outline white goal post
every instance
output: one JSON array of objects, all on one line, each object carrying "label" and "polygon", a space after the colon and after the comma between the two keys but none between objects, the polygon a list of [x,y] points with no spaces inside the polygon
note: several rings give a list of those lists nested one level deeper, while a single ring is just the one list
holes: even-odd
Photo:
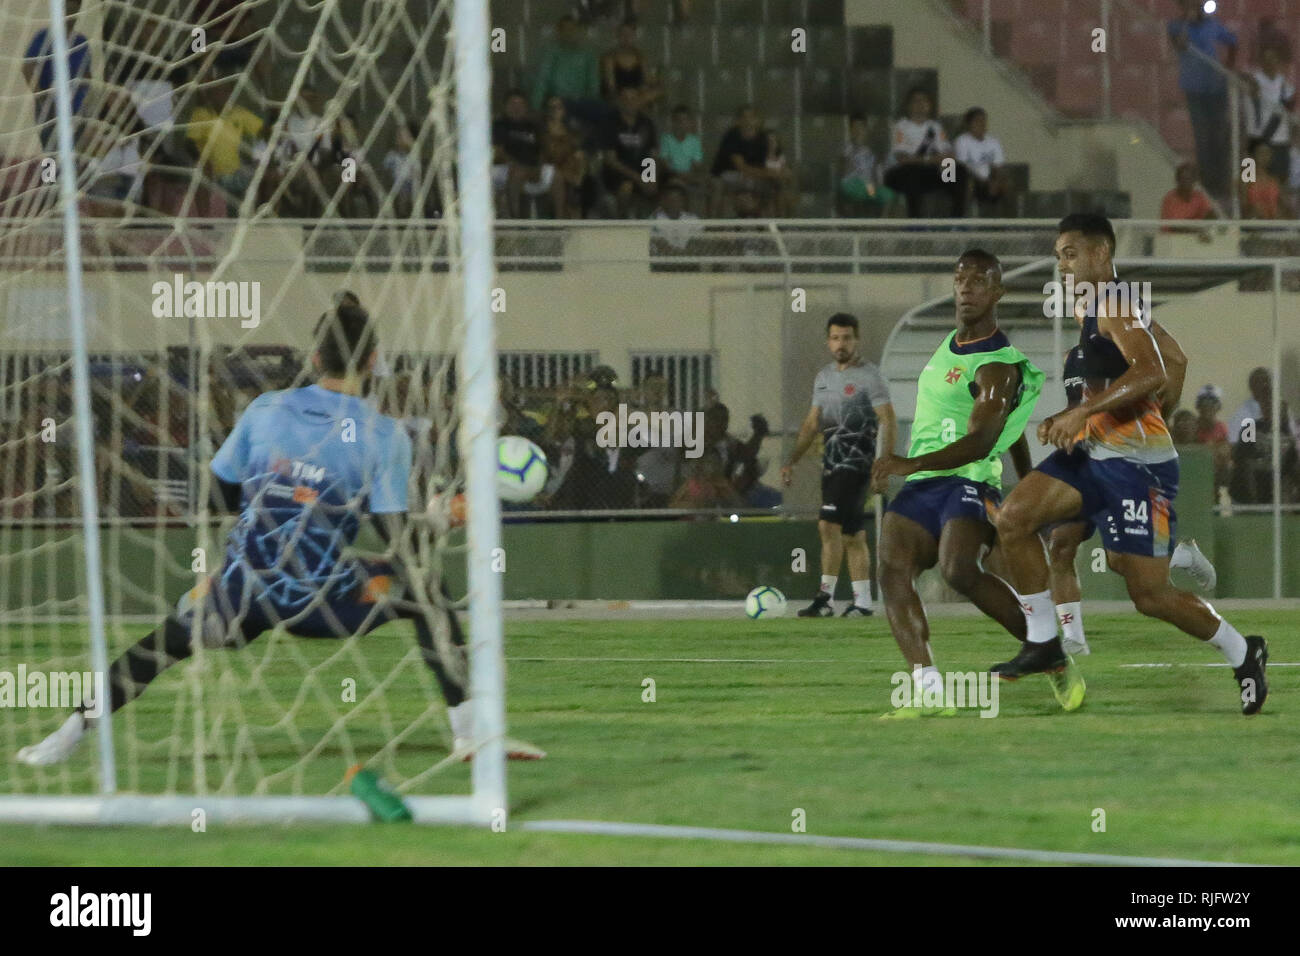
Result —
[{"label": "white goal post", "polygon": [[[206,25],[212,48],[184,58],[185,79],[170,83],[175,123],[170,145],[198,142],[181,126],[209,88],[230,79],[238,96],[260,97],[265,120],[241,196],[210,187],[217,147],[199,145],[184,193],[185,213],[166,222],[168,241],[144,257],[150,276],[170,270],[178,251],[192,263],[207,229],[220,236],[210,274],[220,279],[258,265],[249,230],[278,226],[272,208],[299,181],[320,222],[300,227],[304,249],[274,275],[271,308],[305,310],[295,299],[306,287],[321,294],[306,311],[330,309],[329,286],[363,287],[373,320],[405,298],[411,315],[394,329],[379,325],[380,362],[415,362],[401,389],[386,383],[377,393],[399,419],[432,420],[430,448],[415,447],[422,493],[455,485],[466,493],[464,544],[423,537],[419,557],[433,565],[433,593],[446,557],[465,561],[463,601],[474,746],[468,794],[437,793],[438,774],[460,762],[421,751],[441,717],[441,697],[411,646],[360,695],[361,718],[342,714],[336,703],[310,709],[341,661],[366,674],[365,637],[347,636],[339,650],[301,652],[279,637],[236,671],[223,668],[248,650],[198,652],[163,709],[101,717],[76,759],[79,768],[17,771],[11,750],[0,755],[0,822],[191,825],[199,809],[207,822],[366,821],[370,811],[320,764],[325,754],[375,766],[402,796],[416,822],[503,827],[507,814],[505,689],[496,462],[497,361],[493,313],[494,247],[490,130],[489,15],[486,0],[329,0],[298,10],[298,22],[276,0],[243,0],[244,18]],[[139,90],[139,62],[122,39],[146,46],[162,30],[190,31],[190,0],[104,0],[72,21],[62,0],[32,0],[0,14],[0,31],[28,36],[47,27],[55,83],[22,98],[28,128],[0,132],[0,155],[41,141],[31,164],[54,155],[58,189],[33,177],[0,210],[5,249],[30,253],[0,278],[0,308],[41,299],[31,288],[61,268],[66,286],[67,350],[21,349],[22,330],[0,341],[0,451],[22,465],[0,466],[0,667],[83,666],[101,677],[127,634],[144,635],[155,612],[179,595],[160,593],[178,575],[163,536],[185,522],[206,542],[209,475],[142,474],[125,452],[108,452],[94,425],[104,403],[129,418],[132,399],[109,395],[92,373],[120,381],[130,360],[104,350],[102,340],[127,341],[103,323],[130,311],[97,281],[88,301],[82,262],[93,258],[101,271],[132,269],[129,227],[159,224],[141,197],[142,178],[86,215],[87,187],[111,173],[165,165],[158,140],[121,120],[122,89]],[[338,154],[366,169],[376,215],[347,221],[348,183],[306,169],[311,160],[291,143],[303,131],[296,108],[313,80],[341,100],[323,110],[338,148],[348,103],[362,103],[374,131]],[[165,432],[170,414],[206,463],[215,449],[217,412],[190,399],[209,397],[209,364],[220,351],[201,322],[192,324],[186,385],[194,395],[160,399],[152,427]],[[26,401],[61,390],[64,371],[72,374],[73,402],[55,417],[76,427],[75,473],[60,477],[52,457],[21,431]],[[400,129],[414,129],[415,172],[377,173],[377,131],[401,143]],[[7,750],[54,726],[52,715],[0,710],[0,746]],[[150,486],[155,525],[142,528],[99,502],[119,502],[121,485]],[[343,278],[314,276],[308,258],[337,237],[327,226],[350,238]],[[240,727],[246,711],[236,700],[204,715],[215,688],[237,693],[241,683],[251,699],[286,694]],[[158,593],[142,593],[117,564],[153,559]],[[231,219],[213,224],[193,209],[204,191],[227,199]],[[253,87],[252,73],[268,61],[283,74],[278,96]],[[42,503],[76,486],[77,504],[41,521]],[[75,571],[62,563],[72,518],[81,526]],[[254,51],[245,75],[220,64],[226,51]],[[41,97],[53,96],[57,150],[43,127]],[[79,81],[75,47],[88,36],[91,68]],[[439,289],[435,316],[409,290]],[[109,20],[121,15],[135,32],[109,37]],[[399,749],[413,744],[433,766],[423,770]],[[268,741],[276,732],[289,741],[286,765]],[[166,380],[167,355],[139,374]],[[74,573],[80,593],[68,596],[55,578]],[[129,146],[135,165],[109,167]],[[422,451],[434,462],[436,477],[419,470]],[[61,223],[61,250],[43,237]],[[117,124],[110,149],[96,131]],[[0,45],[1,63],[26,56]],[[173,506],[165,493],[187,494],[187,506]],[[454,391],[454,405],[443,418],[438,404]],[[423,518],[424,498],[412,497],[410,511]],[[301,687],[283,672],[301,666]],[[141,772],[140,760],[158,764],[155,774]]]}]

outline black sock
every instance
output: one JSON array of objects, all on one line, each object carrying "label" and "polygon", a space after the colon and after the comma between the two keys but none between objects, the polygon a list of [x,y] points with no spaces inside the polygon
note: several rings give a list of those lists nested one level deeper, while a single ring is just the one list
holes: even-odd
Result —
[{"label": "black sock", "polygon": [[[109,712],[115,712],[142,693],[155,678],[174,663],[191,656],[190,632],[188,627],[172,617],[168,617],[161,626],[136,643],[110,665],[108,679],[110,694]],[[77,709],[83,712],[87,709],[84,704]]]}]

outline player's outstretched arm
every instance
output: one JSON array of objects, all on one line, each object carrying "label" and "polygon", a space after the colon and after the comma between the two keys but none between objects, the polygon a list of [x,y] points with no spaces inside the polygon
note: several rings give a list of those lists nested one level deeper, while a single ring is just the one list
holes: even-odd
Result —
[{"label": "player's outstretched arm", "polygon": [[986,458],[993,450],[1014,404],[1020,385],[1019,367],[1003,363],[991,363],[980,367],[975,374],[975,383],[978,393],[967,426],[967,433],[955,441],[935,451],[913,458],[886,456],[877,461],[872,472],[872,487],[882,487],[891,475],[909,475],[920,471],[949,470]]},{"label": "player's outstretched arm", "polygon": [[1168,374],[1152,333],[1144,324],[1127,315],[1099,317],[1097,327],[1113,341],[1129,364],[1129,368],[1104,390],[1071,409],[1052,417],[1045,437],[1047,442],[1062,448],[1072,448],[1079,433],[1090,416],[1126,408],[1164,388],[1168,380]]},{"label": "player's outstretched arm", "polygon": [[1150,330],[1166,367],[1167,381],[1161,392],[1162,417],[1169,421],[1180,402],[1183,390],[1188,362],[1187,357],[1172,335],[1153,320],[1150,324]]}]

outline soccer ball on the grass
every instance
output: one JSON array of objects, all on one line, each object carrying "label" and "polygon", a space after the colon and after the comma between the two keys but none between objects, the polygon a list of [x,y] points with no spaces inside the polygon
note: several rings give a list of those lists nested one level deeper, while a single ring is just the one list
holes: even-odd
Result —
[{"label": "soccer ball on the grass", "polygon": [[787,602],[785,596],[778,590],[769,586],[758,586],[747,595],[745,602],[745,611],[747,616],[752,619],[783,616],[787,608]]},{"label": "soccer ball on the grass", "polygon": [[526,502],[535,497],[546,484],[549,470],[545,453],[536,444],[521,436],[503,436],[497,442],[497,482],[499,494],[503,500],[514,503]]}]

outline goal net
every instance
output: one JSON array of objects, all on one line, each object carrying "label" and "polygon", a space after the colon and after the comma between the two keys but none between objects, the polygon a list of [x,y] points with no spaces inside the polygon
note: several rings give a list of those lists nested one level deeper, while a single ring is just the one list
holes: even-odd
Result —
[{"label": "goal net", "polygon": [[[504,819],[504,709],[498,577],[490,567],[499,532],[495,492],[496,380],[490,304],[492,266],[488,134],[487,4],[460,0],[11,0],[0,6],[0,574],[0,819],[187,823],[195,819],[365,818],[368,810],[350,792],[348,769],[362,764],[405,798],[417,820],[492,823]],[[231,440],[235,424],[258,395],[283,389],[275,407],[311,395],[300,432],[282,413],[283,434]],[[91,701],[85,736],[63,759],[32,765],[13,758],[67,725],[73,707]],[[378,342],[369,376],[340,315],[365,311]],[[245,509],[228,510],[211,462],[221,447],[241,479]],[[388,512],[407,502],[395,536],[370,527],[381,497]],[[467,526],[425,506],[465,494]],[[309,388],[324,375],[357,395]],[[52,8],[67,7],[62,38],[52,26]],[[115,680],[126,704],[108,714]],[[333,354],[352,364],[332,373]]]}]

